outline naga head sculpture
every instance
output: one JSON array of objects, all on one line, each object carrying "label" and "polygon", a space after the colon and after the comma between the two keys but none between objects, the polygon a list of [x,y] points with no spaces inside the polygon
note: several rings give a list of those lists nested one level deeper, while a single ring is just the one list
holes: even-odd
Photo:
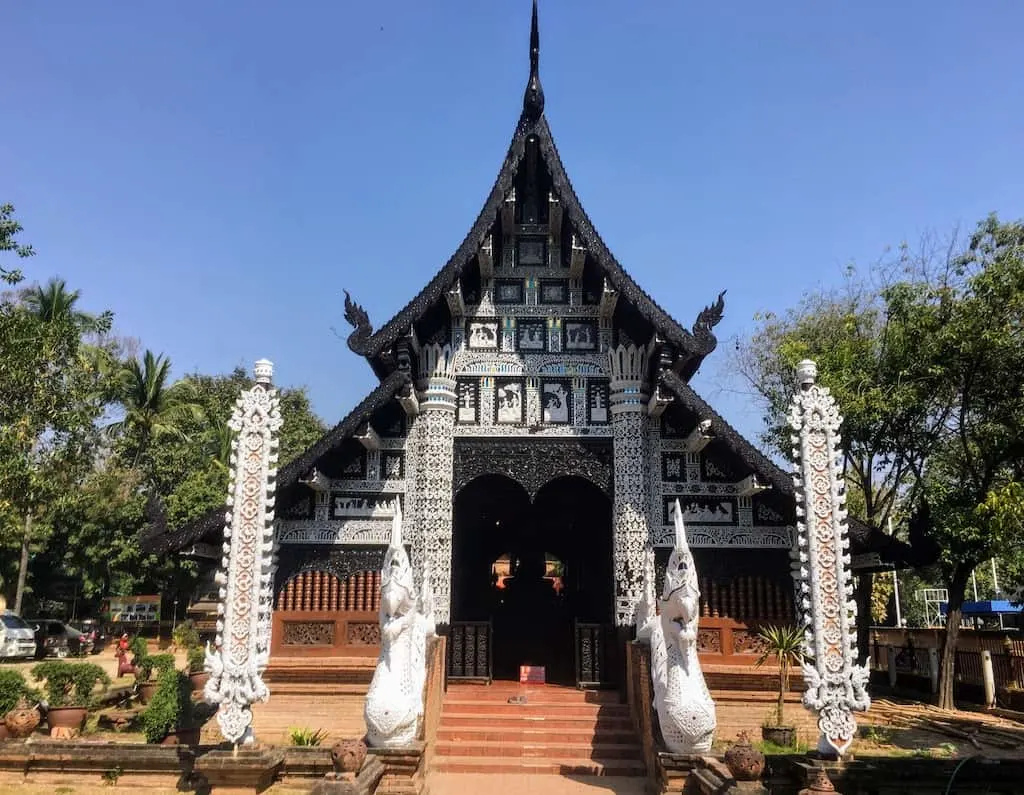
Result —
[{"label": "naga head sculpture", "polygon": [[416,598],[412,568],[402,540],[402,515],[400,501],[396,498],[390,542],[383,564],[381,583],[381,611],[384,615],[392,617],[406,613],[415,604]]},{"label": "naga head sculpture", "polygon": [[[681,618],[685,621],[689,621],[691,617],[685,613],[695,614],[699,595],[699,590],[695,565],[686,537],[681,505],[677,498],[674,509],[675,543],[667,564],[661,601],[663,614],[667,614],[673,619]],[[688,604],[683,600],[690,600],[693,604]]]}]

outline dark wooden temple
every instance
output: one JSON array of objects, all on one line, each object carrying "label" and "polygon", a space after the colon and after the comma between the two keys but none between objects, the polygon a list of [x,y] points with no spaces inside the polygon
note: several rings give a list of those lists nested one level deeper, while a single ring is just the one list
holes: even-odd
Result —
[{"label": "dark wooden temple", "polygon": [[[366,312],[346,294],[345,317],[354,326],[347,345],[367,361],[380,382],[337,426],[279,472],[277,491],[278,560],[271,657],[358,659],[377,655],[377,586],[395,503],[400,499],[415,570],[429,566],[441,629],[448,634],[450,678],[512,677],[522,663],[547,666],[549,679],[593,684],[612,677],[602,661],[631,630],[645,552],[653,546],[660,570],[673,542],[672,511],[679,500],[701,580],[700,648],[707,661],[747,663],[759,653],[755,629],[764,622],[790,622],[794,615],[790,554],[796,525],[792,478],[746,440],[690,387],[690,380],[716,345],[714,330],[724,311],[724,291],[696,313],[689,328],[677,322],[634,282],[600,237],[573,190],[544,114],[545,98],[539,76],[539,39],[535,16],[531,33],[529,78],[508,152],[478,218],[453,256],[397,315],[375,330]],[[184,528],[145,536],[146,550],[218,560],[224,512],[217,511]],[[854,520],[851,529],[855,562],[864,570],[885,565],[903,550]]]}]

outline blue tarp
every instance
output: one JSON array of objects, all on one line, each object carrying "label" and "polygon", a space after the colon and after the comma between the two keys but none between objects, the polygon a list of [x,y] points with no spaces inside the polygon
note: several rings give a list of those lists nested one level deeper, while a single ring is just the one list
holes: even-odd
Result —
[{"label": "blue tarp", "polygon": [[[1009,600],[988,600],[984,601],[964,601],[962,608],[963,616],[976,615],[987,615],[1024,613],[1024,604],[1013,605]],[[947,615],[947,603],[943,602],[940,606],[940,615]]]}]

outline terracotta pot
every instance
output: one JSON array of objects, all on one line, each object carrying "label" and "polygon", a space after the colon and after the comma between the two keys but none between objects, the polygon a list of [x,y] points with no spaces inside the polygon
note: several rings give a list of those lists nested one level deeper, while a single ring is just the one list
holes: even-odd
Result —
[{"label": "terracotta pot", "polygon": [[22,738],[30,736],[38,726],[41,720],[41,716],[38,709],[34,706],[30,706],[23,698],[17,706],[4,717],[4,724],[8,733],[11,738]]},{"label": "terracotta pot", "polygon": [[792,748],[796,746],[796,731],[795,727],[789,726],[762,726],[761,731],[763,739],[781,747]]},{"label": "terracotta pot", "polygon": [[66,738],[72,737],[79,733],[84,723],[88,713],[88,709],[84,707],[70,706],[68,707],[50,707],[47,712],[47,723],[49,727],[51,736]]},{"label": "terracotta pot", "polygon": [[189,729],[180,729],[175,732],[170,733],[159,743],[162,745],[197,745],[200,740],[200,728],[191,728]]},{"label": "terracotta pot", "polygon": [[138,691],[139,701],[143,704],[148,704],[157,690],[158,683],[154,681],[147,681],[145,682],[138,683]]},{"label": "terracotta pot", "polygon": [[204,671],[198,671],[200,672],[190,673],[189,676],[190,682],[193,690],[201,693],[210,677],[210,674]]},{"label": "terracotta pot", "polygon": [[753,781],[758,780],[764,771],[765,763],[765,758],[763,754],[751,745],[747,734],[744,732],[739,735],[737,742],[724,753],[724,761],[735,779],[739,781]]}]

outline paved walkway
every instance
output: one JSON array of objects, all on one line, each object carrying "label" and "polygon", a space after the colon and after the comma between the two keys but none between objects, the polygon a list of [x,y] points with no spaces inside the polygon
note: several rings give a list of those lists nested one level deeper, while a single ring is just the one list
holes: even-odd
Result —
[{"label": "paved walkway", "polygon": [[483,792],[489,795],[576,795],[592,794],[641,795],[645,792],[645,778],[599,777],[590,776],[564,777],[549,775],[494,774],[431,773],[428,777],[429,792],[433,795],[478,795]]}]

